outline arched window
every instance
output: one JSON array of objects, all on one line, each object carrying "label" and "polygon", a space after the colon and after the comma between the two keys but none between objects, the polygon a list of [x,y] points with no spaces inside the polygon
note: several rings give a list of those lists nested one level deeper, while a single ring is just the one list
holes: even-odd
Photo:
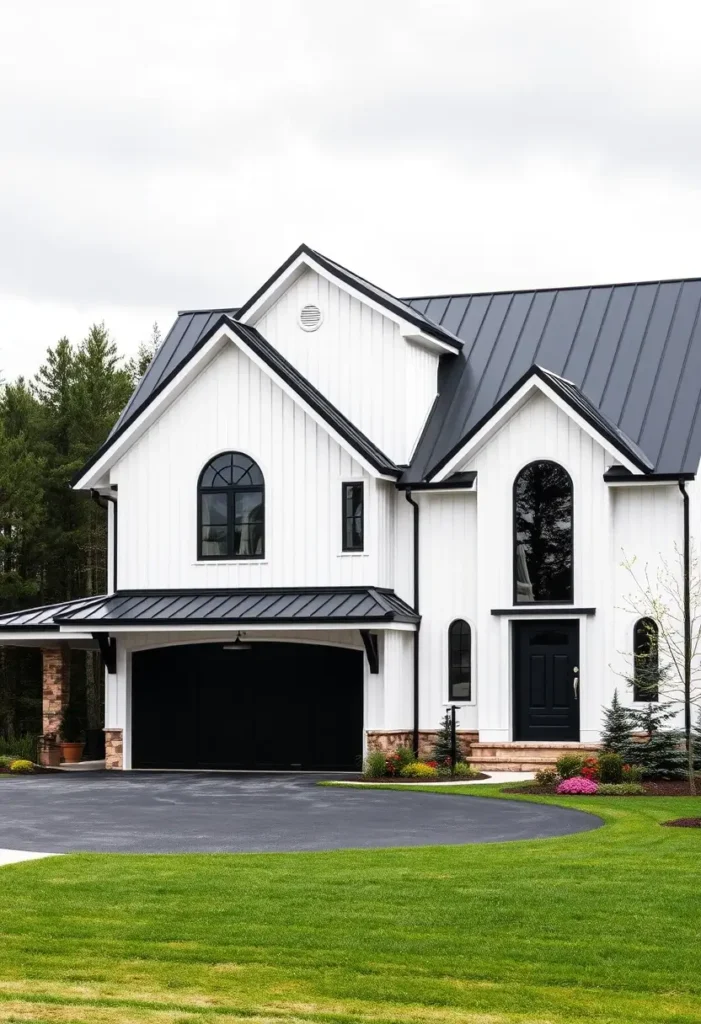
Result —
[{"label": "arched window", "polygon": [[573,599],[573,490],[571,478],[564,468],[552,461],[536,461],[525,467],[516,477],[513,490],[514,518],[514,603],[570,603]]},{"label": "arched window", "polygon": [[452,622],[448,629],[449,649],[449,701],[471,701],[472,650],[470,625],[466,621],[459,619]]},{"label": "arched window", "polygon": [[238,452],[226,452],[215,457],[201,471],[198,486],[198,558],[203,559],[239,559],[260,558],[264,556],[264,479],[258,466],[250,457]]},{"label": "arched window", "polygon": [[634,630],[634,701],[650,702],[659,700],[659,669],[658,626],[652,618],[642,618],[635,623]]}]

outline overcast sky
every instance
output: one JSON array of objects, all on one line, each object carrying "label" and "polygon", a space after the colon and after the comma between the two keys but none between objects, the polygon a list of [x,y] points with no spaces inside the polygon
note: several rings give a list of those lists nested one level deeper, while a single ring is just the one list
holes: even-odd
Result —
[{"label": "overcast sky", "polygon": [[157,319],[165,335],[177,309],[242,302],[302,240],[399,295],[701,275],[701,13],[694,2],[487,0],[359,0],[344,5],[327,0],[210,0],[187,4],[178,0],[0,0],[0,369],[6,379],[36,371],[46,347],[65,334],[78,341],[93,321],[105,319],[123,352],[132,352]]}]

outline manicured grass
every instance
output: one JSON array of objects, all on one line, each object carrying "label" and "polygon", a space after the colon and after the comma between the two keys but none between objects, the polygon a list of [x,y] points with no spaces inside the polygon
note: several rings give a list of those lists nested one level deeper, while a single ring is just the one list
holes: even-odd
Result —
[{"label": "manicured grass", "polygon": [[[557,798],[554,802],[598,812],[608,822],[605,828],[560,839],[494,845],[320,854],[155,856],[79,855],[0,868],[0,1020],[38,1024],[224,1024],[228,1022],[415,1022],[419,1024],[573,1024],[577,1022],[701,1022],[701,833],[693,830],[660,828],[658,821],[701,814],[700,798]],[[460,814],[465,800],[495,794],[495,786],[436,791],[435,799],[453,799]],[[396,799],[413,799],[403,788]]]}]

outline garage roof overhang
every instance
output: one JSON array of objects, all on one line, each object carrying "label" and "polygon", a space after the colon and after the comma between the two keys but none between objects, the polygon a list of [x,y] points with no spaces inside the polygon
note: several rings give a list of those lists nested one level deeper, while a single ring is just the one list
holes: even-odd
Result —
[{"label": "garage roof overhang", "polygon": [[416,629],[420,616],[391,590],[377,587],[282,588],[181,590],[133,590],[0,616],[0,644],[15,642],[22,637],[56,642],[93,634],[166,629],[176,631],[211,629],[215,631],[289,629],[312,626],[316,629],[354,628],[361,629]]}]

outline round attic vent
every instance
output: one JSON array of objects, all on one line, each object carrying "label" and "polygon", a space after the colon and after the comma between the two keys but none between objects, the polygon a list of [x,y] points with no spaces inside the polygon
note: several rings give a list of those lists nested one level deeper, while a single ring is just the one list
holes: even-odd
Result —
[{"label": "round attic vent", "polygon": [[317,330],[321,326],[323,319],[323,315],[319,307],[313,304],[309,304],[302,307],[299,314],[299,326],[304,330],[309,332]]}]

